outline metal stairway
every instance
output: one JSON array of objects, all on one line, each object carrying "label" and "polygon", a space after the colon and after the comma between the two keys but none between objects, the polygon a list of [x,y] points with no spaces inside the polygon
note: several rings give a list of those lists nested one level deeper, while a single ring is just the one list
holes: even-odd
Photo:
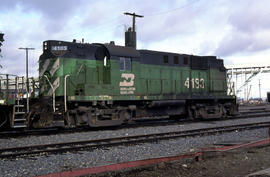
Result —
[{"label": "metal stairway", "polygon": [[26,105],[22,104],[22,100],[18,99],[17,98],[16,103],[13,107],[13,111],[12,120],[11,126],[14,128],[26,128],[27,126],[26,113],[25,115],[26,111],[25,106]]},{"label": "metal stairway", "polygon": [[24,79],[23,77],[21,78],[19,77],[15,79],[15,83],[16,97],[15,103],[13,106],[13,111],[11,125],[12,128],[25,128],[27,127],[26,112],[27,112],[26,108],[25,101],[23,101],[24,90],[26,86],[25,84],[26,84]]},{"label": "metal stairway", "polygon": [[2,106],[3,109],[8,112],[7,119],[9,123],[11,128],[27,128],[29,122],[28,117],[29,109],[29,99],[36,96],[35,94],[36,90],[38,87],[38,83],[36,79],[32,78],[28,78],[27,82],[24,77],[20,77],[16,75],[10,74],[0,74],[0,107]]}]

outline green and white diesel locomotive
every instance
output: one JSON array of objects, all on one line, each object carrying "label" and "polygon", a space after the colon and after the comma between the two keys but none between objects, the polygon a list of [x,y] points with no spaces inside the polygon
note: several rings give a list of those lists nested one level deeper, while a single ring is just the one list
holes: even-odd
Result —
[{"label": "green and white diesel locomotive", "polygon": [[117,46],[112,42],[108,44],[95,44],[48,40],[43,43],[43,53],[40,57],[39,62],[39,73],[40,79],[39,98],[33,102],[29,112],[30,121],[30,125],[34,127],[46,127],[54,125],[70,126],[70,127],[87,125],[91,127],[119,125],[143,118],[172,117],[179,117],[184,116],[197,119],[219,118],[234,114],[237,110],[236,97],[232,95],[227,94],[226,70],[222,60],[218,59],[214,56],[198,56],[174,53],[146,50],[136,50],[135,48],[123,46]]},{"label": "green and white diesel locomotive", "polygon": [[125,46],[117,46],[112,41],[108,44],[76,42],[70,42],[51,40],[43,42],[43,52],[39,59],[39,80],[31,79],[8,74],[0,75],[0,130],[4,127],[15,128],[40,128],[56,126],[69,127],[85,126],[96,127],[119,125],[147,118],[153,119],[164,117],[199,119],[220,118],[229,116],[238,112],[235,95],[227,93],[228,87],[225,67],[222,60],[212,56],[198,56],[166,52],[136,49],[136,40],[135,23],[125,34]]}]

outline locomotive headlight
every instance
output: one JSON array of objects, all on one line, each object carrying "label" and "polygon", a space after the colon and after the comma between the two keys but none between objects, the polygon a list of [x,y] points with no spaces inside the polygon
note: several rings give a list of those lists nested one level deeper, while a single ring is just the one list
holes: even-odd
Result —
[{"label": "locomotive headlight", "polygon": [[47,50],[48,49],[47,44],[47,42],[44,42],[44,49],[42,50]]}]

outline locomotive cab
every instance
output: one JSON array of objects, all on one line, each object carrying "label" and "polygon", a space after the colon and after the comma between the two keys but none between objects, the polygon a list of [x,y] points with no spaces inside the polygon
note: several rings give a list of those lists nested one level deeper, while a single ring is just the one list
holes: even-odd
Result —
[{"label": "locomotive cab", "polygon": [[[136,65],[136,70],[132,67],[134,61],[139,61],[139,52],[132,48],[128,47],[117,46],[112,42],[109,44],[102,44],[94,43],[94,44],[70,42],[58,41],[45,41],[43,44],[43,53],[40,57],[39,62],[39,73],[41,86],[40,91],[40,95],[43,99],[47,99],[50,107],[47,112],[54,112],[58,115],[62,115],[68,111],[68,109],[84,109],[86,104],[90,106],[96,105],[100,101],[108,100],[109,103],[113,96],[121,95],[121,99],[127,100],[136,93],[136,87],[134,74],[135,75],[139,76],[138,63]],[[77,115],[80,110],[72,111]],[[81,120],[77,122],[88,123],[86,121]],[[91,106],[86,109],[92,108]]]}]

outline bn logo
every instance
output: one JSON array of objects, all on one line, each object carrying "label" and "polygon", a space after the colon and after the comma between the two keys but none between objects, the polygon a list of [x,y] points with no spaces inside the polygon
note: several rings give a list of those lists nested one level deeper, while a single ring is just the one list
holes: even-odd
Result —
[{"label": "bn logo", "polygon": [[123,80],[119,83],[120,89],[120,94],[134,94],[135,89],[134,84],[135,75],[131,73],[123,73],[122,72],[121,77]]}]

